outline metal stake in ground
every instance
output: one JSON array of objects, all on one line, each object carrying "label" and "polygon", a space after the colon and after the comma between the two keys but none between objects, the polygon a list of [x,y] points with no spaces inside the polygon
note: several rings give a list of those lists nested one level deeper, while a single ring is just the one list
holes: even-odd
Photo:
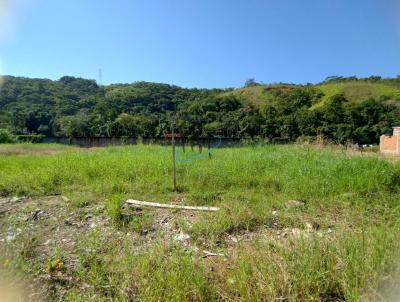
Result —
[{"label": "metal stake in ground", "polygon": [[176,181],[176,159],[175,142],[174,124],[174,122],[173,120],[171,124],[172,132],[172,147],[173,165],[173,189],[176,193],[177,190]]}]

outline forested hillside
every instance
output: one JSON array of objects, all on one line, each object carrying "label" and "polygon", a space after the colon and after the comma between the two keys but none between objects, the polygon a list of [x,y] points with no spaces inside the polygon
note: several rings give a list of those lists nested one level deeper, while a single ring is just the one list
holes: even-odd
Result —
[{"label": "forested hillside", "polygon": [[176,121],[177,131],[189,139],[219,136],[233,138],[294,141],[300,139],[309,139],[321,135],[336,143],[354,142],[359,143],[377,143],[381,134],[388,133],[393,125],[400,124],[400,79],[382,79],[378,76],[364,79],[336,77],[331,77],[317,85],[270,84],[265,86],[250,79],[242,89],[187,89],[165,84],[138,82],[131,84],[117,84],[105,86],[98,86],[95,81],[66,76],[56,81],[5,76],[0,92],[0,128],[7,129],[16,135],[37,134],[48,136],[70,137],[77,136],[128,136],[152,138],[161,138],[170,131],[170,123],[172,119]]}]

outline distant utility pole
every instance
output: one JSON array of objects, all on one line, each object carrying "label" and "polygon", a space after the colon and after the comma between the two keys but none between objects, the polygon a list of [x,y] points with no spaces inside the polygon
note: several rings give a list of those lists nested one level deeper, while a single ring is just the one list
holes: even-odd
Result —
[{"label": "distant utility pole", "polygon": [[98,74],[98,85],[101,86],[102,84],[102,69],[99,69]]}]

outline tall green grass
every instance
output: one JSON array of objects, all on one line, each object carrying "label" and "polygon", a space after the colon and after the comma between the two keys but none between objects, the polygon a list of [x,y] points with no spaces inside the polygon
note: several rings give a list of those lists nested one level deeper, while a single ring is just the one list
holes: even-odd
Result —
[{"label": "tall green grass", "polygon": [[[92,151],[80,150],[45,156],[21,155],[0,155],[0,194],[5,196],[18,195],[38,196],[60,194],[68,196],[73,206],[79,207],[93,203],[104,203],[116,229],[122,227],[139,232],[150,224],[153,216],[149,215],[124,223],[121,213],[122,201],[128,198],[150,201],[171,202],[179,195],[184,197],[184,203],[196,205],[215,205],[222,208],[218,213],[204,215],[184,231],[191,233],[194,246],[206,243],[208,247],[223,250],[231,256],[210,261],[203,260],[194,250],[181,249],[176,243],[159,239],[152,247],[132,249],[128,243],[102,241],[101,236],[94,236],[90,241],[86,238],[74,253],[78,256],[80,265],[73,273],[92,288],[84,293],[75,286],[68,291],[66,299],[79,301],[88,299],[130,301],[271,301],[278,299],[289,301],[345,301],[378,300],[377,290],[383,276],[387,276],[396,269],[399,244],[400,190],[400,165],[369,157],[354,157],[327,149],[318,150],[302,146],[259,146],[221,149],[215,150],[211,160],[206,158],[177,166],[178,193],[172,191],[171,149],[167,147],[147,146],[112,147]],[[306,222],[317,225],[323,235],[279,240],[261,234],[278,228],[282,230],[296,228],[303,230]],[[233,252],[224,240],[228,235],[245,236],[255,235],[254,239],[237,243]],[[285,203],[293,198],[305,204],[297,208],[286,208]]]},{"label": "tall green grass", "polygon": [[[248,201],[271,197],[278,201],[293,198],[309,200],[332,199],[342,193],[355,193],[363,195],[384,193],[398,189],[399,166],[371,158],[360,158],[336,154],[327,150],[315,150],[300,146],[260,146],[215,150],[212,160],[203,159],[184,164],[178,163],[178,185],[181,191],[187,194],[191,204],[214,204],[223,203],[225,198],[244,199]],[[172,177],[171,152],[169,148],[157,146],[133,146],[129,147],[112,147],[90,152],[85,151],[69,152],[52,156],[24,156],[0,155],[0,194],[5,195],[19,194],[30,195],[39,195],[60,194],[78,190],[88,191],[106,198],[118,193],[128,195],[135,198],[159,199],[166,202],[174,194],[171,190]]]}]

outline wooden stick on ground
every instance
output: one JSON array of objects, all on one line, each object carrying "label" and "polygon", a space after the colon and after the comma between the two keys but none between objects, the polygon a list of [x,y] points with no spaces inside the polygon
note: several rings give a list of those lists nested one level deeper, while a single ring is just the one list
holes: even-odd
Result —
[{"label": "wooden stick on ground", "polygon": [[168,204],[164,204],[152,202],[148,202],[135,200],[130,199],[125,202],[127,203],[136,206],[145,206],[161,208],[179,209],[183,210],[202,211],[209,211],[213,212],[221,210],[220,209],[216,207],[193,206],[176,205]]},{"label": "wooden stick on ground", "polygon": [[205,258],[211,256],[225,256],[225,254],[219,253],[215,253],[204,250],[203,253],[206,254],[202,257]]}]

